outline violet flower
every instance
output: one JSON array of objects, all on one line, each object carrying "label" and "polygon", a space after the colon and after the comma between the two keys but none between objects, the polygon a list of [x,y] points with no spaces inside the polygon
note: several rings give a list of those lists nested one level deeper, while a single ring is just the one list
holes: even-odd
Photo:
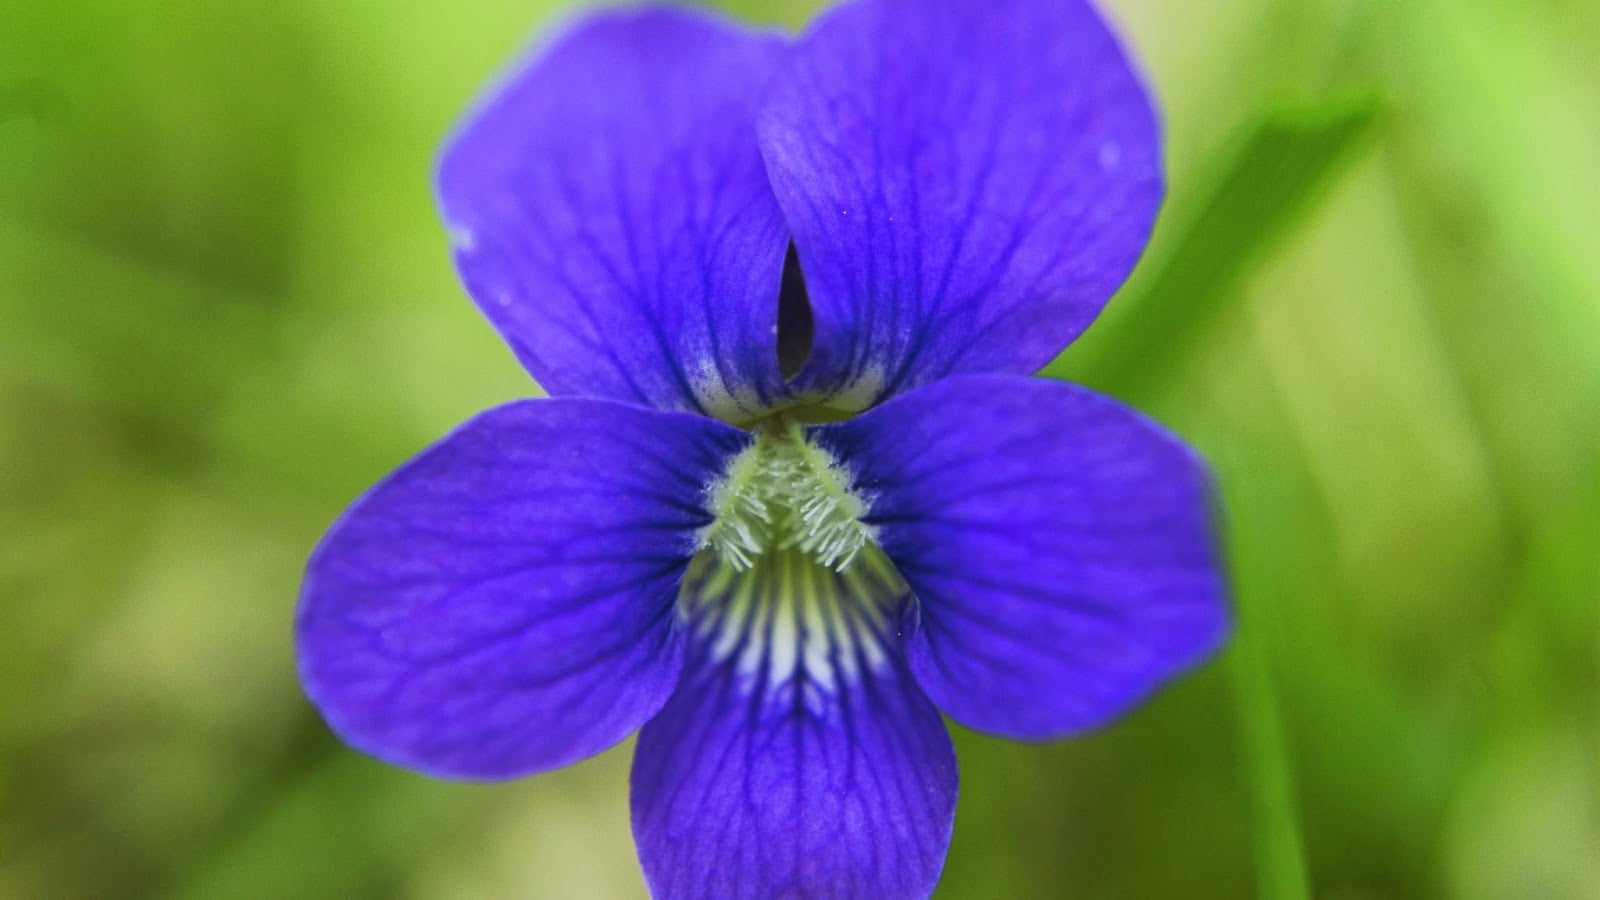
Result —
[{"label": "violet flower", "polygon": [[957,764],[940,711],[970,728],[1023,739],[1057,738],[1100,726],[1215,650],[1225,630],[1224,586],[1208,519],[1208,482],[1198,458],[1148,419],[1078,386],[1026,378],[1087,326],[1140,257],[1162,196],[1159,134],[1150,103],[1115,39],[1084,0],[855,0],[828,11],[797,39],[744,28],[706,13],[660,7],[607,11],[582,19],[507,80],[447,145],[437,187],[467,290],[553,399],[509,403],[474,418],[369,491],[334,525],[309,562],[298,618],[299,662],[307,693],[349,744],[400,765],[448,778],[507,779],[574,763],[639,731],[632,776],[632,820],[645,879],[658,896],[918,896],[933,890],[952,834]]}]

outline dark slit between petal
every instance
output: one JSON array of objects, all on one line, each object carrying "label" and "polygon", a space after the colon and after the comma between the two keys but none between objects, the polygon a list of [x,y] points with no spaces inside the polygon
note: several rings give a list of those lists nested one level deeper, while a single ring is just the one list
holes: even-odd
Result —
[{"label": "dark slit between petal", "polygon": [[812,352],[814,336],[813,313],[794,243],[790,241],[782,272],[778,308],[777,333],[777,357],[781,376],[786,382],[801,371]]}]

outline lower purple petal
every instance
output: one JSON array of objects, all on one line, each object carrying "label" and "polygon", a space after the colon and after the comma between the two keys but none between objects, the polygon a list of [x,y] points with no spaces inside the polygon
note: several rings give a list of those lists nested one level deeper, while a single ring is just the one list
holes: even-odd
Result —
[{"label": "lower purple petal", "polygon": [[[767,610],[742,619],[746,632],[736,641],[721,640],[720,625],[696,632],[680,687],[667,705],[640,733],[632,776],[633,826],[641,862],[653,895],[663,898],[872,897],[926,897],[936,883],[951,836],[957,785],[955,754],[940,716],[907,671],[890,618],[878,618],[874,634],[855,641],[801,631],[787,653],[772,645],[784,628],[781,611]],[[757,605],[772,599],[773,578],[757,573]],[[809,577],[834,578],[830,570],[817,568]]]},{"label": "lower purple petal", "polygon": [[1225,583],[1213,538],[1207,478],[1201,461],[1178,440],[1123,405],[1073,385],[1011,376],[964,376],[941,381],[891,401],[850,422],[818,428],[815,438],[853,470],[857,488],[872,499],[864,521],[879,528],[880,542],[914,592],[920,622],[907,640],[907,657],[919,683],[951,718],[981,730],[1022,738],[1051,738],[1100,726],[1215,651],[1226,631]]},{"label": "lower purple petal", "polygon": [[680,579],[695,544],[695,531],[711,520],[702,505],[705,487],[746,440],[742,432],[709,420],[602,401],[548,400],[513,403],[477,417],[394,473],[354,504],[326,535],[309,562],[296,625],[300,671],[307,692],[334,730],[349,743],[385,760],[445,777],[496,779],[558,767],[598,752],[623,739],[660,708],[676,685],[683,653],[671,621]]}]

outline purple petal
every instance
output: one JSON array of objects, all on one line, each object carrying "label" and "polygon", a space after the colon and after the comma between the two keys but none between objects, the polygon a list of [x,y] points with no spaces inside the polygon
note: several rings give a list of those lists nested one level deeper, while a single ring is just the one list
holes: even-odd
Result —
[{"label": "purple petal", "polygon": [[739,431],[709,420],[601,401],[523,401],[484,413],[408,463],[356,502],[326,535],[308,565],[297,622],[299,666],[306,691],[336,732],[351,745],[391,762],[450,778],[505,778],[557,767],[601,751],[629,734],[660,708],[676,685],[683,651],[671,623],[679,583],[700,529],[711,520],[701,502],[705,487],[748,439]]},{"label": "purple petal", "polygon": [[826,14],[802,39],[764,102],[758,126],[767,167],[795,239],[813,305],[816,339],[812,359],[797,381],[799,389],[845,394],[843,405],[859,407],[950,373],[1033,372],[1085,329],[1132,268],[1146,242],[1162,195],[1161,150],[1152,106],[1119,45],[1084,0],[857,0]]},{"label": "purple petal", "polygon": [[582,20],[513,75],[466,123],[445,149],[438,171],[438,191],[445,218],[454,232],[457,262],[471,295],[550,394],[602,397],[673,409],[707,412],[733,421],[749,418],[780,390],[775,333],[778,291],[788,235],[766,177],[754,134],[756,99],[785,44],[774,35],[754,33],[704,13],[661,7],[600,12]]},{"label": "purple petal", "polygon": [[[703,604],[680,689],[639,735],[632,778],[633,830],[647,882],[659,898],[926,897],[937,880],[951,835],[956,795],[955,755],[940,716],[907,671],[893,632],[903,605],[903,587],[854,608],[849,597],[874,592],[813,564],[806,576],[784,564],[764,572],[765,561],[748,575],[754,612],[717,617]],[[822,596],[813,617],[794,613],[796,601],[783,585],[803,585],[799,607]],[[727,593],[740,593],[736,578]]]},{"label": "purple petal", "polygon": [[921,626],[908,636],[908,660],[920,684],[949,716],[976,729],[1022,738],[1047,738],[1097,727],[1142,699],[1160,684],[1214,653],[1226,633],[1225,587],[1209,514],[1209,489],[1202,463],[1174,437],[1122,405],[1076,386],[1011,376],[963,376],[931,385],[872,410],[857,420],[817,429],[817,440],[851,467],[871,506],[866,517],[917,598]]}]

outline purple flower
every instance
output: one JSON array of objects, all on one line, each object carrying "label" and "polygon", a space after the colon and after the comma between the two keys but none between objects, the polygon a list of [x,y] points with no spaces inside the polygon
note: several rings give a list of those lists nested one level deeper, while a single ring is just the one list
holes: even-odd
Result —
[{"label": "purple flower", "polygon": [[1162,196],[1159,137],[1151,106],[1115,39],[1083,0],[857,0],[832,9],[794,40],[670,7],[603,12],[580,21],[508,80],[449,143],[438,171],[439,194],[468,291],[553,399],[510,403],[477,416],[369,491],[334,525],[310,560],[297,621],[301,673],[310,696],[344,740],[387,761],[448,778],[505,779],[571,764],[640,731],[632,776],[633,827],[645,876],[657,896],[916,896],[933,889],[951,836],[958,775],[941,711],[971,728],[1031,740],[1074,734],[1107,722],[1219,646],[1227,618],[1202,463],[1177,440],[1140,415],[1079,387],[1026,378],[1088,325],[1140,256]]}]

